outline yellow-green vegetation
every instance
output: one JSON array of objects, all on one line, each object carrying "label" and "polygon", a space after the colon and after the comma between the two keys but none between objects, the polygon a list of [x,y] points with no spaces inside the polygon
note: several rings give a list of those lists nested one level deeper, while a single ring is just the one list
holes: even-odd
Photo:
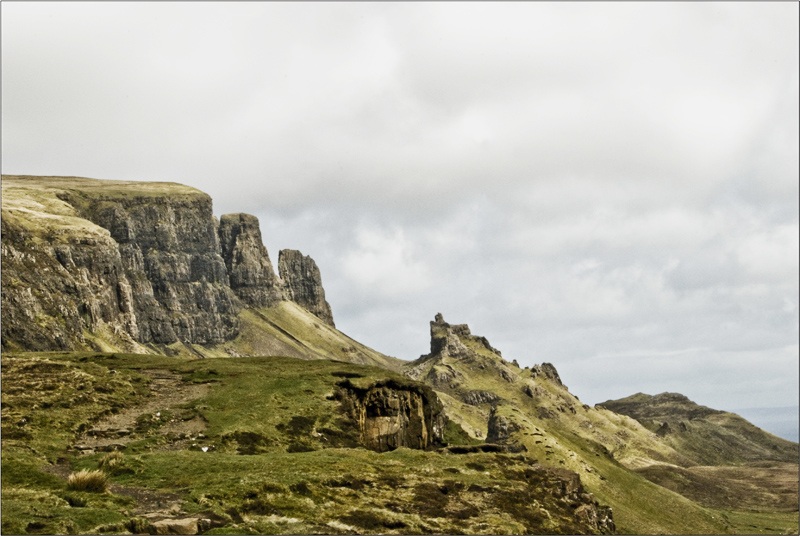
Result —
[{"label": "yellow-green vegetation", "polygon": [[334,328],[324,323],[294,302],[284,301],[273,307],[265,309],[245,309],[240,315],[240,335],[229,344],[221,345],[220,349],[224,351],[225,347],[235,347],[237,351],[251,355],[289,355],[309,359],[333,359],[368,365],[375,365],[392,370],[399,370],[404,362],[396,358],[384,355],[356,341]]},{"label": "yellow-green vegetation", "polygon": [[67,479],[67,489],[71,491],[84,491],[92,493],[105,493],[108,488],[108,482],[104,473],[99,470],[91,470],[83,469],[79,471],[71,473]]},{"label": "yellow-green vegetation", "polygon": [[[699,467],[695,455],[698,448],[682,448],[693,440],[689,433],[679,441],[658,434],[635,419],[603,408],[584,405],[562,385],[543,369],[521,369],[505,361],[482,339],[471,335],[460,326],[450,326],[437,319],[431,330],[434,347],[447,349],[405,365],[409,373],[435,386],[449,416],[475,437],[486,437],[489,419],[501,421],[502,441],[547,465],[566,468],[579,473],[584,484],[602,503],[613,507],[616,526],[621,533],[724,533],[742,529],[709,508],[776,510],[797,510],[797,463],[768,464],[760,469],[728,466]],[[725,413],[718,421],[705,424],[693,420],[691,426],[707,436],[742,433],[742,439],[755,444],[762,439],[749,434],[737,424],[743,419]],[[710,441],[703,445],[722,464],[727,458]],[[675,483],[670,467],[692,477]],[[481,402],[484,398],[474,396],[475,392],[496,394],[497,400]],[[735,463],[738,458],[729,455],[728,463]],[[468,399],[479,403],[467,404]]]},{"label": "yellow-green vegetation", "polygon": [[[518,425],[513,438],[528,449],[519,453],[420,451],[402,448],[381,454],[359,447],[359,433],[334,396],[344,381],[362,389],[379,381],[410,382],[408,378],[381,368],[327,360],[310,361],[284,357],[183,359],[147,355],[86,353],[4,354],[2,396],[3,450],[2,513],[3,533],[109,533],[152,529],[144,496],[172,503],[171,515],[207,519],[206,533],[561,533],[588,532],[559,497],[559,469],[577,470],[587,491],[612,508],[619,533],[743,533],[751,525],[780,534],[793,527],[791,515],[746,514],[710,509],[650,481],[620,463],[602,441],[622,430],[639,433],[633,419],[581,406],[563,387],[519,369],[515,374],[519,379],[491,381],[490,372],[476,365],[474,388],[494,388],[502,398],[495,413]],[[108,483],[109,494],[70,490],[67,475],[82,471],[99,473]],[[489,408],[461,403],[456,390],[440,397],[452,413],[463,409],[463,422],[477,421]],[[449,443],[466,445],[482,443],[451,422],[444,434]],[[112,421],[126,428],[124,433],[105,424]],[[537,407],[556,413],[538,417]],[[522,389],[531,384],[533,397]]]},{"label": "yellow-green vegetation", "polygon": [[[43,353],[3,355],[3,443],[2,520],[4,533],[83,533],[116,532],[148,527],[135,496],[151,494],[173,498],[181,515],[213,519],[210,533],[342,533],[365,532],[398,533],[489,533],[508,532],[561,533],[587,532],[559,493],[563,481],[559,474],[544,469],[527,456],[490,453],[453,454],[402,449],[380,454],[358,447],[358,435],[332,395],[344,380],[359,388],[388,379],[401,384],[411,380],[385,369],[331,361],[307,361],[290,358],[238,358],[193,360],[126,354]],[[75,448],[99,431],[110,432],[102,423],[128,415],[136,423],[160,422],[156,427],[130,427],[112,452]],[[202,397],[168,405],[176,390],[207,386]],[[181,424],[199,422],[203,432],[176,433]],[[449,434],[450,441],[474,442],[456,429]],[[97,480],[109,483],[110,493],[97,495],[102,488],[88,483]],[[174,380],[180,383],[158,392],[156,383]],[[146,408],[138,417],[136,408]]]},{"label": "yellow-green vegetation", "polygon": [[[75,204],[96,204],[111,200],[129,197],[153,198],[173,194],[208,197],[205,193],[193,188],[176,183],[156,182],[110,181],[75,177],[22,176],[3,175],[1,184],[2,190],[2,218],[10,225],[21,226],[31,234],[31,239],[53,245],[61,241],[77,241],[83,238],[91,238],[111,241],[109,231],[78,215]],[[70,193],[69,202],[65,200]]]},{"label": "yellow-green vegetation", "polygon": [[777,512],[740,511],[720,510],[715,513],[726,522],[733,534],[749,535],[758,534],[775,534],[794,535],[798,534],[799,513]]}]

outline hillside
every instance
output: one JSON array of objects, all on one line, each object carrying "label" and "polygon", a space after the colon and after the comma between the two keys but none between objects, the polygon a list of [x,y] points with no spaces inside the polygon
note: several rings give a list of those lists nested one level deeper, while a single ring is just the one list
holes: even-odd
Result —
[{"label": "hillside", "polygon": [[[798,445],[760,430],[737,415],[699,406],[679,394],[642,395],[589,407],[571,393],[551,362],[521,368],[465,324],[449,324],[439,313],[430,324],[430,352],[411,362],[385,356],[338,331],[315,261],[295,250],[280,251],[276,271],[262,241],[257,218],[243,213],[213,217],[211,198],[195,189],[172,183],[145,183],[57,177],[2,176],[2,533],[267,533],[402,534],[593,533],[692,534],[798,533]],[[93,492],[75,488],[80,470],[100,471],[93,477],[106,484]]]},{"label": "hillside", "polygon": [[753,425],[738,415],[701,406],[678,393],[663,393],[653,396],[640,393],[626,398],[606,401],[599,405],[617,413],[630,416],[661,437],[664,441],[699,465],[737,465],[753,462],[796,462],[800,456],[798,444],[775,436]]},{"label": "hillside", "polygon": [[[529,457],[490,449],[460,454],[444,445],[463,436],[458,427],[448,423],[430,388],[383,369],[330,361],[308,361],[289,358],[237,358],[190,360],[129,354],[6,354],[3,358],[3,475],[2,528],[4,533],[91,533],[144,532],[187,526],[211,534],[296,533],[594,533],[613,530],[613,524],[573,472],[543,466]],[[108,476],[110,494],[65,489],[63,478],[74,471],[101,467]]]},{"label": "hillside", "polygon": [[[773,454],[759,458],[763,464],[772,460],[782,462],[759,470],[740,467],[738,456],[718,454],[714,444],[706,443],[695,449],[686,446],[692,441],[677,442],[621,412],[614,412],[605,404],[592,407],[581,403],[564,385],[555,367],[549,363],[523,368],[505,360],[486,338],[472,334],[467,325],[450,325],[439,315],[430,323],[431,352],[404,366],[405,374],[429,383],[441,396],[448,416],[460,423],[474,437],[499,442],[551,465],[565,467],[580,474],[583,484],[603,502],[613,507],[615,522],[625,530],[638,533],[672,532],[677,533],[703,532],[701,511],[681,501],[686,496],[706,507],[716,508],[797,511],[797,445],[762,432],[740,441],[749,441],[763,453],[770,452],[777,439],[787,450],[778,460]],[[710,468],[698,463],[696,454],[706,448],[719,467]],[[701,430],[708,435],[729,433],[723,424],[710,422]],[[674,485],[675,478],[661,475],[698,474],[680,486]],[[748,423],[744,434],[758,429]],[[677,497],[666,490],[678,492],[684,497]],[[738,416],[727,414],[731,418],[746,422]]]},{"label": "hillside", "polygon": [[125,352],[194,356],[283,355],[317,359],[336,359],[397,368],[400,361],[368,349],[336,330],[330,306],[325,299],[320,272],[313,259],[293,250],[280,251],[277,276],[262,240],[257,218],[244,214],[224,214],[218,222],[213,215],[211,197],[195,189],[174,183],[110,181],[72,177],[2,176],[2,350],[51,351],[59,350]]}]

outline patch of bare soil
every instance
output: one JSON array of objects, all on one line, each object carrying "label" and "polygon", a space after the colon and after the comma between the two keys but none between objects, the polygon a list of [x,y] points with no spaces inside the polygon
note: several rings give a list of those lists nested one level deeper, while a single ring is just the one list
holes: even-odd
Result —
[{"label": "patch of bare soil", "polygon": [[[88,454],[97,451],[108,451],[122,448],[131,442],[142,438],[136,433],[137,419],[144,415],[158,415],[162,412],[176,409],[181,405],[207,395],[211,388],[211,384],[184,383],[179,375],[167,370],[156,369],[141,371],[152,379],[149,385],[151,393],[144,403],[121,411],[103,418],[81,436],[76,444],[76,449]],[[186,435],[197,434],[205,430],[206,424],[201,417],[195,417],[189,420],[172,419],[159,429],[162,434]]]}]

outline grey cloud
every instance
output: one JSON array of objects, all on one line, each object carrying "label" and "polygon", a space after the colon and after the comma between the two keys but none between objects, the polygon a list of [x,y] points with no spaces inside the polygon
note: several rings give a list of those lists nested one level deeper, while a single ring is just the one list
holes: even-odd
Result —
[{"label": "grey cloud", "polygon": [[181,181],[211,194],[218,214],[243,211],[257,214],[273,262],[281,248],[297,248],[316,259],[339,328],[380,351],[410,360],[428,351],[428,322],[437,311],[453,322],[465,322],[521,365],[552,361],[578,396],[594,402],[637,392],[679,391],[717,407],[739,396],[737,407],[795,403],[797,349],[798,297],[798,8],[796,4],[298,3],[12,3],[3,5],[3,173],[78,175],[101,178]]}]

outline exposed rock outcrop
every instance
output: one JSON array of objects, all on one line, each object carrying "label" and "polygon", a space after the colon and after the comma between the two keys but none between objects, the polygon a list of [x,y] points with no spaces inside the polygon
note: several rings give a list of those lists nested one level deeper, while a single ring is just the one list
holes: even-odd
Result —
[{"label": "exposed rock outcrop", "polygon": [[481,369],[491,368],[498,376],[509,382],[515,382],[517,375],[508,363],[503,360],[500,351],[490,345],[486,337],[472,335],[468,326],[464,324],[452,325],[444,321],[442,314],[437,312],[434,320],[430,322],[431,352],[422,356],[407,366],[405,374],[414,379],[424,379],[438,388],[456,389],[461,383],[462,375],[454,366],[456,361],[476,366]]},{"label": "exposed rock outcrop", "polygon": [[486,441],[490,443],[505,443],[509,441],[513,433],[520,430],[520,426],[505,416],[499,415],[494,407],[490,414],[488,422],[488,428]]},{"label": "exposed rock outcrop", "polygon": [[417,449],[426,449],[442,446],[444,428],[447,422],[442,405],[435,393],[429,388],[420,384],[406,384],[391,380],[382,381],[365,388],[356,387],[348,379],[339,383],[341,390],[338,396],[343,405],[345,412],[357,423],[361,444],[372,450],[383,452],[402,447]]},{"label": "exposed rock outcrop", "polygon": [[480,390],[473,390],[463,396],[463,401],[467,404],[477,406],[487,403],[493,403],[499,400],[501,398],[495,393],[490,391]]},{"label": "exposed rock outcrop", "polygon": [[173,183],[146,183],[63,177],[3,176],[2,243],[2,349],[39,350],[103,349],[104,341],[113,340],[115,345],[133,353],[175,343],[211,345],[233,340],[239,332],[238,315],[244,307],[270,307],[285,299],[293,300],[333,327],[332,313],[324,297],[319,271],[313,260],[296,252],[282,253],[285,282],[277,278],[261,240],[257,218],[243,214],[224,215],[221,224],[213,217],[211,197],[198,190]]},{"label": "exposed rock outcrop", "polygon": [[282,280],[287,298],[293,301],[315,315],[330,326],[335,326],[330,306],[325,299],[325,293],[322,285],[320,272],[313,259],[295,250],[281,250],[279,254],[279,275]]},{"label": "exposed rock outcrop", "polygon": [[286,298],[282,285],[274,270],[266,248],[263,244],[258,219],[248,214],[226,214],[220,218],[219,236],[222,255],[226,266],[231,288],[239,299],[246,305],[252,307],[269,307]]},{"label": "exposed rock outcrop", "polygon": [[71,349],[84,342],[84,331],[95,332],[106,326],[122,342],[167,344],[183,340],[205,344],[233,338],[239,329],[236,316],[242,307],[228,286],[228,278],[220,252],[209,196],[179,185],[159,197],[121,184],[121,191],[111,189],[104,182],[73,178],[63,190],[59,181],[35,181],[46,204],[33,205],[25,195],[11,190],[15,186],[26,187],[30,181],[3,178],[3,348],[15,347],[32,350]]},{"label": "exposed rock outcrop", "polygon": [[540,365],[535,365],[532,369],[532,377],[542,376],[558,384],[559,385],[563,385],[561,381],[560,377],[555,367],[550,363],[543,363]]}]

